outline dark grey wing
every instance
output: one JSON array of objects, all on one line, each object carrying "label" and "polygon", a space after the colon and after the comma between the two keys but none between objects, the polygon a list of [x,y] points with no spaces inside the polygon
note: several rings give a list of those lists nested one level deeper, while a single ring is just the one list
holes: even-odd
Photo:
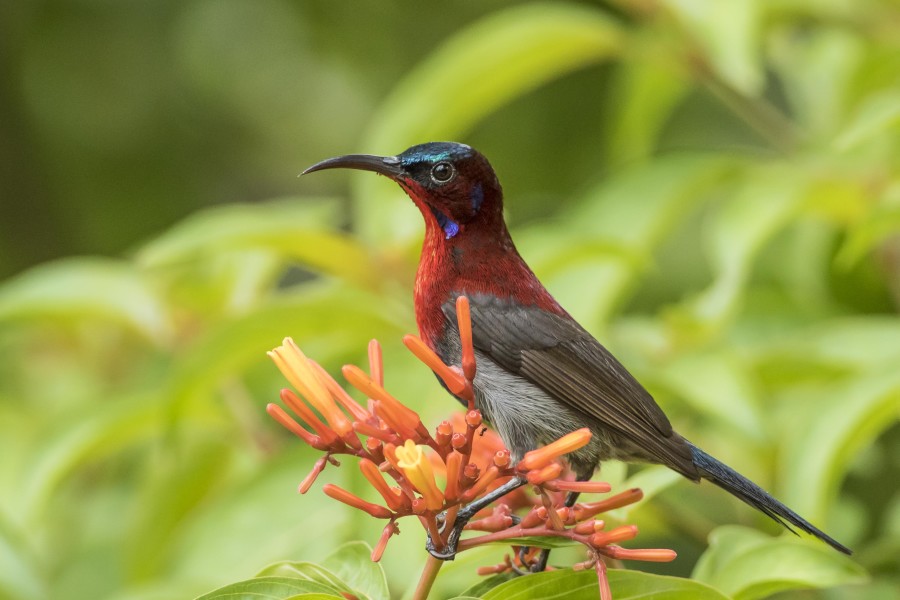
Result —
[{"label": "dark grey wing", "polygon": [[[523,377],[569,407],[593,418],[646,451],[648,459],[670,466],[681,472],[694,472],[690,448],[673,430],[666,416],[650,395],[609,351],[573,320],[536,308],[475,296],[470,298],[474,346],[508,371]],[[452,302],[444,305],[445,314],[455,327],[455,309]]]}]

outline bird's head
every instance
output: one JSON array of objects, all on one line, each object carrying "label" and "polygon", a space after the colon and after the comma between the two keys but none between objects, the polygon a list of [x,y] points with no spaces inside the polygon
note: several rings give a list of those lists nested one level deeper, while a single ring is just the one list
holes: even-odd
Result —
[{"label": "bird's head", "polygon": [[467,145],[453,142],[432,142],[414,146],[396,156],[348,155],[327,159],[306,169],[303,174],[326,169],[343,168],[373,171],[394,180],[405,190],[422,212],[430,233],[441,233],[446,240],[465,237],[466,230],[480,224],[479,229],[500,227],[505,232],[502,217],[502,194],[499,182],[490,164],[483,155]]}]

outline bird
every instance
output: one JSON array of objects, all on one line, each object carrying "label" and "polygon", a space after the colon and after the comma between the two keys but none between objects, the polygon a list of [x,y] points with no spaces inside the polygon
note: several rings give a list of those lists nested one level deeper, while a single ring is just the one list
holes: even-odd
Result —
[{"label": "bird", "polygon": [[[503,191],[488,158],[465,143],[431,142],[415,145],[395,156],[351,154],[323,160],[306,169],[303,174],[338,168],[372,171],[393,180],[403,189],[425,218],[425,235],[413,289],[415,316],[421,339],[448,365],[460,365],[461,346],[454,299],[460,296],[468,297],[477,370],[473,383],[477,407],[500,435],[515,462],[524,454],[580,428],[588,427],[592,434],[589,444],[567,455],[569,465],[579,481],[589,480],[602,461],[615,460],[663,465],[694,482],[708,480],[792,531],[794,526],[848,555],[852,551],[807,521],[756,484],[679,435],[652,396],[619,361],[557,302],[518,253],[503,216]],[[456,525],[475,512],[480,505],[457,518]],[[503,493],[525,481],[513,481]],[[570,507],[577,496],[567,498]]]}]

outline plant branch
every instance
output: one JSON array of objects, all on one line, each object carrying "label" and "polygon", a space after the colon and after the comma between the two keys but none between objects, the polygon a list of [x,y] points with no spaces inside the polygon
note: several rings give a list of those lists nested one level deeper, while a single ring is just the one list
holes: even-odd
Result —
[{"label": "plant branch", "polygon": [[427,600],[428,597],[435,580],[444,562],[434,557],[429,554],[426,559],[426,563],[415,591],[411,600]]}]

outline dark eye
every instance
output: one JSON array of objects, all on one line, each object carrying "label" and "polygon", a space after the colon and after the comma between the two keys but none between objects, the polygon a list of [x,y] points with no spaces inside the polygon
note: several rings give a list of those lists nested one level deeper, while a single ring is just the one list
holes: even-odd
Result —
[{"label": "dark eye", "polygon": [[442,184],[452,180],[456,173],[456,170],[452,164],[448,162],[442,162],[435,164],[431,171],[431,178],[437,183]]}]

